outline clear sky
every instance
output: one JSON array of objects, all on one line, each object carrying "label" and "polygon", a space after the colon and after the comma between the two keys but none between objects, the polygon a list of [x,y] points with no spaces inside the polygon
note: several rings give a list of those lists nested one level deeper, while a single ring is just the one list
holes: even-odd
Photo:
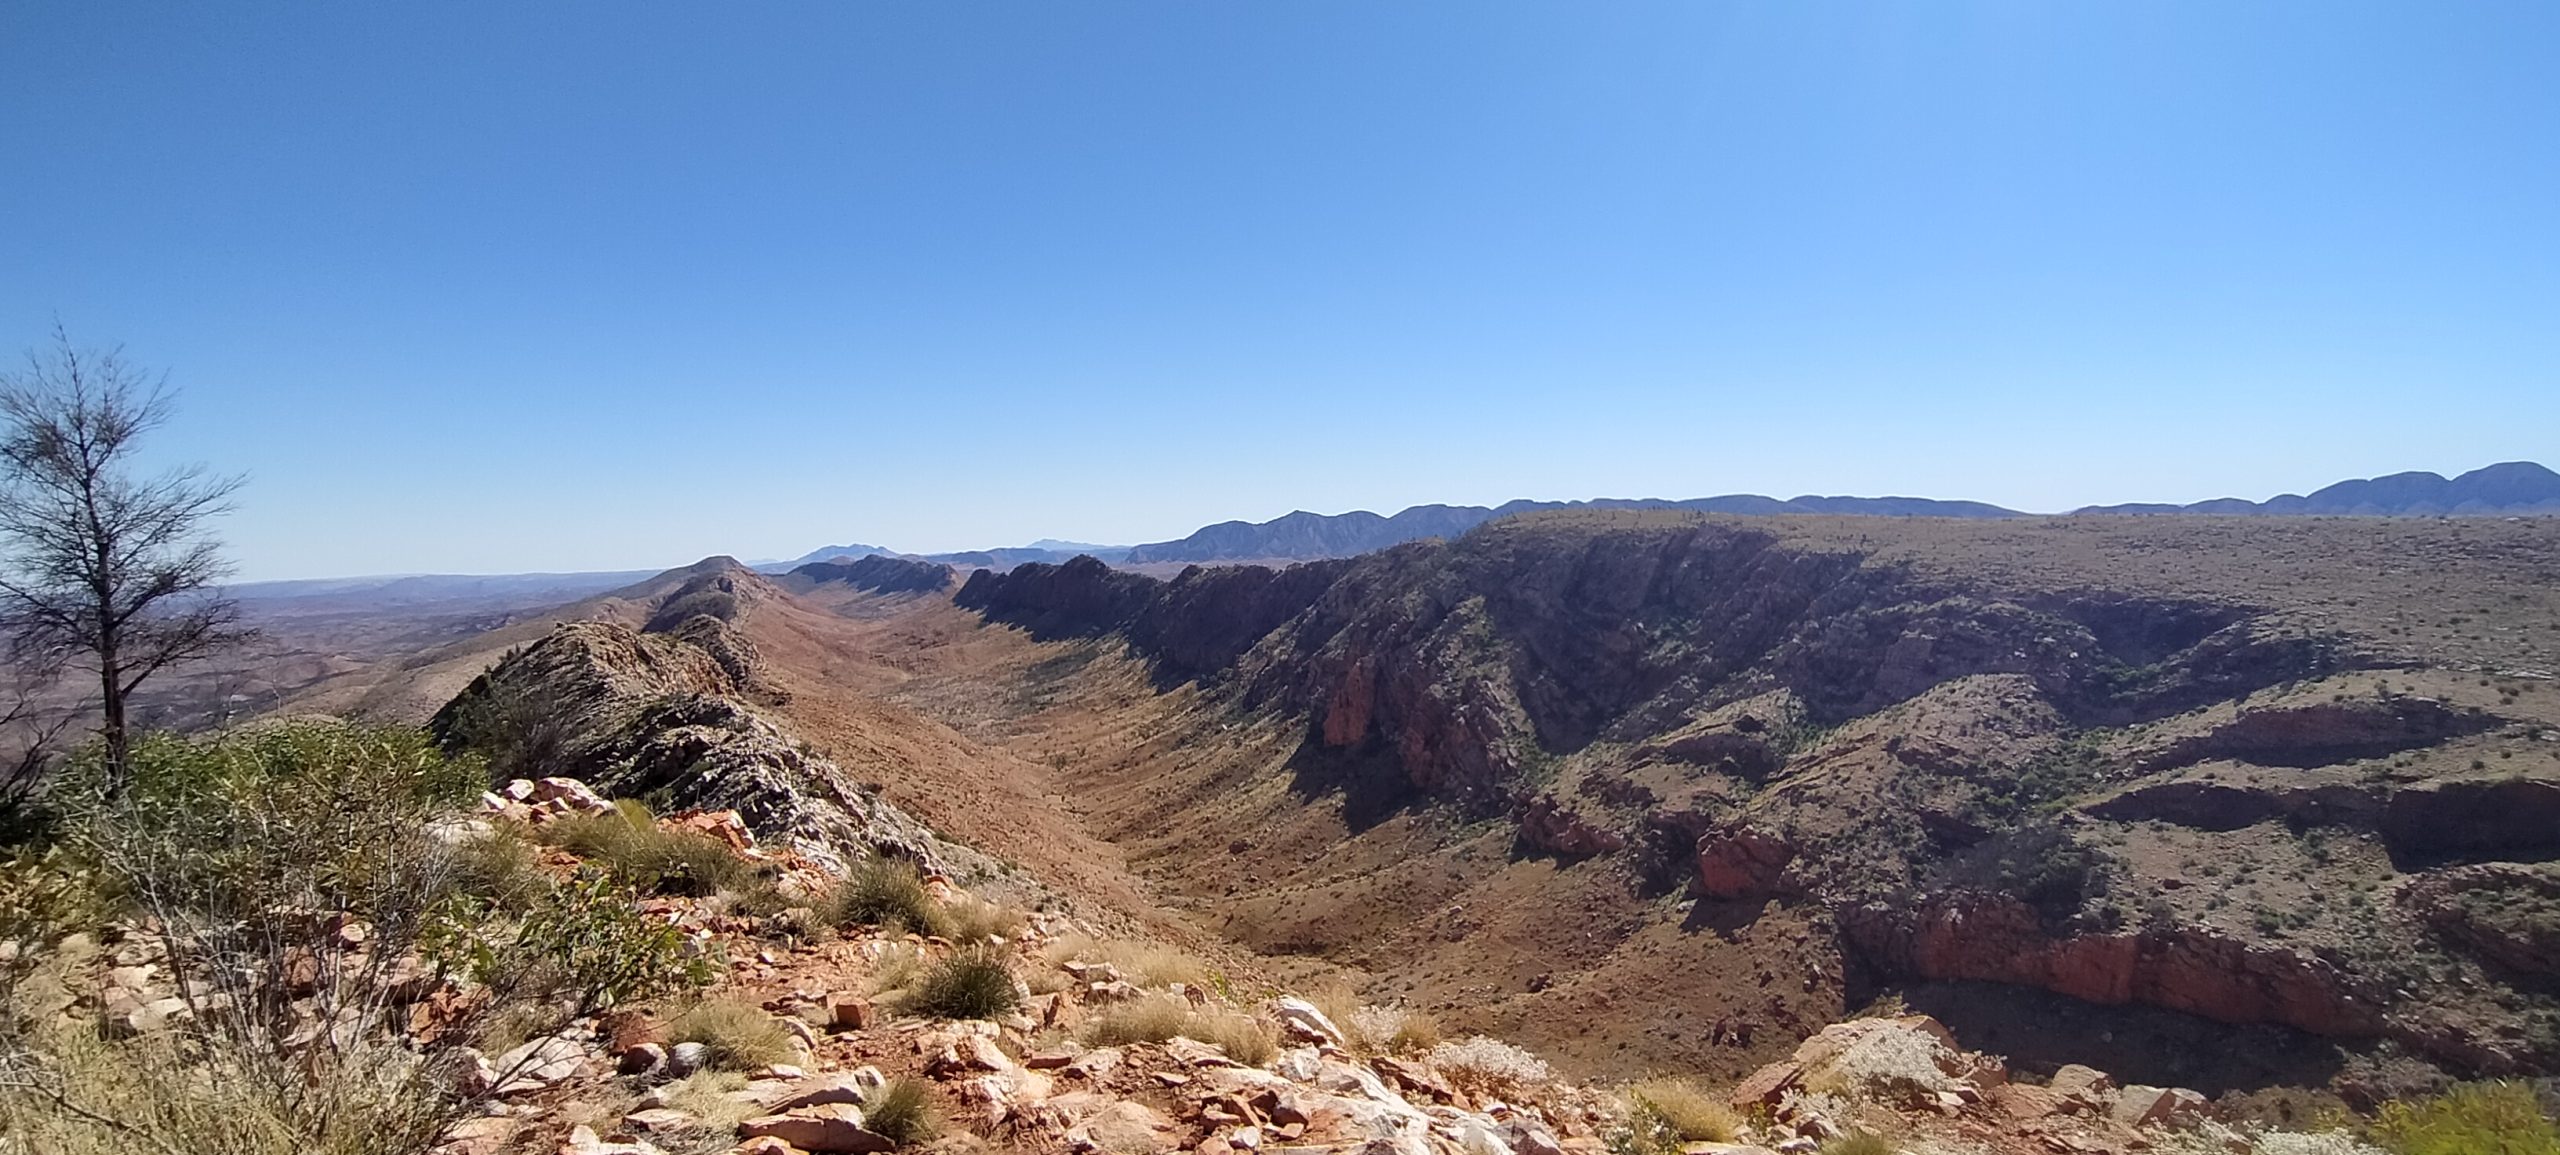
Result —
[{"label": "clear sky", "polygon": [[852,539],[911,550],[1172,538],[1210,521],[1444,501],[1802,492],[1966,497],[2043,511],[2102,501],[2261,497],[2353,476],[2560,455],[2560,3],[2293,3],[1160,2],[193,4],[10,0],[0,30],[0,348],[35,345],[54,321],[169,372],[184,407],[160,447],[253,477],[226,529],[247,577],[658,567],[711,553],[781,557]]}]

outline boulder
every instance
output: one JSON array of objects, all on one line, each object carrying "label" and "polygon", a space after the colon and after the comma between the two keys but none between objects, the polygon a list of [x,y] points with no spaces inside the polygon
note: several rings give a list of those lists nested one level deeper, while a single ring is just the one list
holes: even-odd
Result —
[{"label": "boulder", "polygon": [[830,1103],[783,1113],[752,1118],[739,1125],[740,1134],[747,1138],[770,1137],[816,1155],[856,1155],[893,1150],[895,1142],[865,1128],[861,1109],[848,1103]]},{"label": "boulder", "polygon": [[1696,849],[1698,887],[1704,895],[1720,899],[1762,899],[1782,894],[1784,873],[1799,851],[1793,843],[1772,832],[1745,823],[1713,829],[1700,837]]},{"label": "boulder", "polygon": [[1346,1046],[1346,1037],[1340,1028],[1311,1003],[1297,997],[1283,997],[1273,1001],[1272,1011],[1284,1029],[1292,1036],[1305,1041],[1338,1048]]},{"label": "boulder", "polygon": [[781,1098],[768,1104],[767,1111],[772,1114],[786,1114],[801,1108],[833,1104],[863,1105],[873,1093],[875,1085],[866,1080],[861,1071],[824,1075],[802,1081],[792,1086]]},{"label": "boulder", "polygon": [[1174,1147],[1178,1128],[1171,1119],[1141,1103],[1120,1099],[1078,1123],[1067,1132],[1067,1141],[1075,1150],[1107,1152],[1111,1155],[1151,1155]]}]

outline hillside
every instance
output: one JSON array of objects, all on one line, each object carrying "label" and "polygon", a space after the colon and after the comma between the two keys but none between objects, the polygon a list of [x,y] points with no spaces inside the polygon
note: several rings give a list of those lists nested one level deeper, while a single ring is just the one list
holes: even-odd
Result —
[{"label": "hillside", "polygon": [[[2208,1090],[2307,1084],[2367,1097],[2418,1070],[2551,1072],[2560,1059],[2544,894],[2560,847],[2559,525],[2548,521],[1720,519],[1667,511],[1543,513],[1319,568],[1192,570],[1168,582],[1074,564],[973,576],[959,602],[1057,653],[1014,673],[1013,707],[972,732],[1065,765],[1100,829],[1180,901],[1220,911],[1227,932],[1268,955],[1348,968],[1376,995],[1414,1000],[1598,1071],[1673,1064],[1735,1071],[1883,991],[1938,1012],[1967,1040],[2032,1061],[2059,1043],[2038,1020],[2108,1037],[2109,1065]],[[900,691],[918,704],[977,700],[949,679]]]},{"label": "hillside", "polygon": [[[2142,1082],[2195,1088],[2246,1112],[2371,1103],[2455,1076],[2560,1070],[2560,1006],[2552,985],[2560,821],[2560,524],[2548,520],[1718,517],[1664,509],[1540,512],[1365,556],[1284,567],[1192,567],[1163,580],[1085,560],[970,575],[903,558],[814,565],[775,579],[718,558],[420,658],[334,693],[376,708],[452,696],[504,655],[481,687],[619,686],[613,710],[578,713],[579,772],[620,793],[714,788],[727,762],[762,768],[691,802],[762,814],[760,832],[844,830],[848,818],[770,811],[849,791],[922,822],[966,881],[1214,956],[1225,971],[1308,990],[1335,985],[1530,1046],[1578,1079],[1678,1070],[1736,1080],[1880,997],[1928,1012],[2032,1078],[2087,1061]],[[754,754],[646,755],[747,739]]]}]

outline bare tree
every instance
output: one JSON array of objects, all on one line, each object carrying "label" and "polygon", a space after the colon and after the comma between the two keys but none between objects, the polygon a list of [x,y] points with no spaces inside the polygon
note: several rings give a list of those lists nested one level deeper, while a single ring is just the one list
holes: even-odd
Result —
[{"label": "bare tree", "polygon": [[165,385],[124,360],[120,351],[84,352],[57,325],[51,349],[30,353],[25,371],[0,376],[0,619],[22,664],[92,666],[97,674],[107,790],[119,793],[128,777],[128,701],[151,675],[242,640],[238,609],[217,587],[229,570],[218,543],[207,534],[207,521],[227,511],[241,478],[210,475],[202,466],[183,466],[149,477],[137,475],[135,457],[141,439],[166,421],[173,400]]}]

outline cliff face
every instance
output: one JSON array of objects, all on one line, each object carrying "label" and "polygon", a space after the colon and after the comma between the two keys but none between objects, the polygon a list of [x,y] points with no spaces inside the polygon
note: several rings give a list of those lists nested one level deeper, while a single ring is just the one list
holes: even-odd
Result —
[{"label": "cliff face", "polygon": [[[1289,569],[1191,570],[1169,583],[1084,564],[973,576],[959,604],[1042,637],[1116,638],[1155,665],[1160,683],[1199,680],[1233,713],[1295,731],[1298,790],[1346,789],[1366,814],[1401,809],[1513,822],[1516,854],[1619,861],[1627,878],[1685,889],[1715,921],[1753,922],[1763,902],[1823,912],[1841,951],[1874,982],[1992,981],[2039,988],[2104,1006],[2136,1004],[2359,1041],[2388,1037],[2461,1070],[2537,1070],[2560,1064],[2560,1004],[2515,975],[2541,924],[2485,931],[2453,915],[2377,917],[2372,898],[2444,864],[2560,855],[2560,782],[2521,707],[2531,686],[2414,666],[2330,622],[2359,599],[2256,580],[2222,528],[2165,548],[2128,536],[2121,585],[2059,532],[1915,529],[2008,550],[1976,565],[1878,534],[1674,516],[1588,515],[1498,521],[1459,538]],[[2227,594],[2153,555],[2182,548],[2231,578]],[[2318,576],[2431,564],[2422,556],[2311,565]],[[2469,986],[2422,977],[2476,959],[2495,969]],[[2502,545],[2530,569],[2530,545]]]}]

